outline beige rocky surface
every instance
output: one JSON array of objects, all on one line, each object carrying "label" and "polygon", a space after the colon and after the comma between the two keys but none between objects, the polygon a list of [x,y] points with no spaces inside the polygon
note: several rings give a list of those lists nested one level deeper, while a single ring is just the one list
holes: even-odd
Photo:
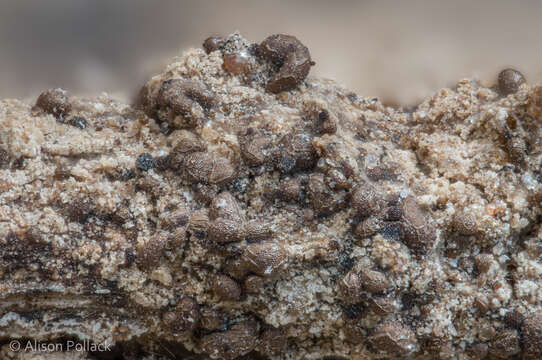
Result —
[{"label": "beige rocky surface", "polygon": [[[541,151],[542,87],[528,85],[520,74],[508,69],[491,89],[471,80],[461,80],[454,89],[443,89],[412,109],[384,107],[378,99],[362,98],[331,81],[306,76],[313,63],[308,50],[292,36],[271,36],[256,46],[235,33],[226,39],[215,38],[178,58],[144,86],[135,105],[121,104],[105,94],[95,99],[77,98],[59,89],[44,92],[33,105],[14,100],[0,101],[0,335],[7,345],[12,339],[32,339],[43,342],[75,340],[111,344],[119,358],[234,358],[319,359],[335,356],[351,359],[392,358],[441,359],[540,357],[542,353],[542,231],[540,224],[542,192]],[[46,358],[95,358],[104,354],[40,354]],[[3,357],[29,356],[2,346]]]}]

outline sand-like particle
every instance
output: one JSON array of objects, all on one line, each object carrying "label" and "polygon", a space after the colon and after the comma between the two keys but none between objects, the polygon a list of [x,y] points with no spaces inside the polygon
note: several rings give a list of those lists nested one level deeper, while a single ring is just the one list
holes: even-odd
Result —
[{"label": "sand-like particle", "polygon": [[[112,344],[117,359],[215,358],[324,359],[402,359],[539,358],[542,353],[542,232],[540,203],[542,199],[542,86],[527,83],[521,73],[507,68],[491,88],[472,80],[460,80],[453,89],[443,89],[408,111],[384,106],[378,99],[360,97],[330,80],[312,77],[309,72],[314,63],[301,39],[278,33],[255,45],[235,34],[207,39],[203,49],[188,50],[145,84],[134,104],[122,104],[105,94],[93,99],[80,98],[61,89],[46,90],[32,105],[15,100],[0,100],[0,339],[0,359],[33,358],[34,353],[17,353],[8,347],[11,340],[58,342],[73,339]],[[53,351],[42,355],[44,359],[84,359],[91,354]]]}]

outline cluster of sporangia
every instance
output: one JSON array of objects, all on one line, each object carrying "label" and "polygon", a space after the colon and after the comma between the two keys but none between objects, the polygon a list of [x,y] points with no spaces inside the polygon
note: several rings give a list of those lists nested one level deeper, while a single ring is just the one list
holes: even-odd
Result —
[{"label": "cluster of sporangia", "polygon": [[[337,129],[337,118],[319,105],[306,108],[305,122],[275,144],[265,129],[245,128],[239,136],[244,166],[208,152],[204,141],[193,131],[218,104],[213,93],[205,84],[190,79],[168,79],[156,89],[146,85],[142,90],[136,105],[150,117],[156,119],[167,134],[172,150],[168,156],[156,158],[145,152],[136,159],[136,167],[141,177],[137,182],[138,188],[152,192],[156,184],[143,176],[150,168],[172,170],[193,185],[197,201],[206,206],[193,212],[181,207],[174,209],[161,226],[164,230],[136,249],[136,263],[142,269],[151,269],[160,262],[164,249],[170,246],[181,246],[189,236],[208,239],[220,251],[229,256],[222,274],[216,275],[212,282],[215,294],[223,301],[240,301],[245,293],[258,293],[263,288],[265,279],[277,275],[287,260],[287,253],[280,243],[274,242],[270,227],[258,221],[247,221],[242,214],[241,206],[230,190],[237,179],[266,169],[287,175],[269,194],[287,202],[303,203],[307,199],[313,208],[305,208],[304,217],[329,216],[347,207],[354,209],[356,219],[354,233],[361,240],[377,233],[403,241],[415,254],[423,254],[433,246],[437,233],[428,212],[419,206],[415,198],[409,195],[386,196],[376,191],[369,182],[354,183],[354,167],[340,150],[340,144],[327,140],[325,134],[334,134]],[[201,306],[192,297],[184,296],[173,309],[162,313],[162,323],[180,338],[194,337],[200,350],[215,358],[232,359],[255,350],[263,354],[277,354],[288,344],[282,330],[263,325],[253,316],[225,325],[224,314]],[[307,48],[294,37],[285,35],[274,35],[251,47],[249,55],[225,52],[227,40],[217,37],[207,39],[203,44],[207,53],[222,51],[224,69],[232,75],[251,76],[255,61],[268,64],[270,73],[264,85],[268,92],[277,93],[294,89],[305,79],[313,63]],[[337,292],[346,309],[354,309],[362,303],[383,316],[397,310],[396,299],[386,296],[392,292],[392,285],[383,272],[368,269],[360,272],[351,270],[338,280]],[[400,320],[384,321],[368,332],[356,323],[347,320],[345,330],[348,340],[358,344],[367,341],[372,348],[396,356],[405,357],[419,350],[420,345],[413,330]],[[70,103],[65,91],[58,89],[45,92],[38,99],[37,106],[62,121],[83,129],[88,125],[83,118],[69,117]],[[534,355],[542,353],[542,316],[534,316],[518,324],[525,353]],[[524,79],[517,71],[507,69],[499,76],[499,85],[504,93],[515,92]],[[468,215],[458,214],[455,226],[458,233],[467,236],[476,233],[476,225]],[[489,352],[487,344],[476,344],[472,350],[482,357]],[[489,349],[497,352],[505,345],[497,340]]]}]

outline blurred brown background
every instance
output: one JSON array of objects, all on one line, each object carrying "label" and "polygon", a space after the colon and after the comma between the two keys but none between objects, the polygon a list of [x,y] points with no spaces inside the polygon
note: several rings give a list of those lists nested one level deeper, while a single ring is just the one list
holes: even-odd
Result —
[{"label": "blurred brown background", "polygon": [[129,99],[150,74],[157,72],[168,59],[190,46],[199,46],[206,37],[212,34],[227,34],[237,30],[255,43],[274,33],[286,33],[295,35],[308,46],[317,64],[312,73],[335,79],[364,96],[377,96],[389,103],[413,104],[441,87],[453,85],[460,78],[473,77],[491,83],[499,70],[506,66],[512,66],[524,72],[529,82],[539,82],[542,78],[540,35],[542,31],[542,1],[433,1],[429,0],[409,1],[250,1],[96,0],[92,1],[48,0],[1,0],[0,5],[0,97],[34,98],[42,89],[59,86],[81,95],[94,95],[106,91],[124,100]]}]

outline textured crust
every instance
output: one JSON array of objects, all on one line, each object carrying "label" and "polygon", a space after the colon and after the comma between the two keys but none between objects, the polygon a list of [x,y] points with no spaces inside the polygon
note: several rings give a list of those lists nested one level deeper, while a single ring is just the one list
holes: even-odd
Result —
[{"label": "textured crust", "polygon": [[[228,359],[253,353],[279,359],[316,359],[332,355],[355,359],[386,358],[468,358],[521,356],[536,358],[542,353],[542,231],[540,227],[542,110],[542,88],[521,82],[507,94],[470,80],[461,80],[454,89],[444,89],[409,111],[385,107],[377,99],[361,98],[329,80],[305,77],[310,55],[302,43],[303,69],[294,71],[295,87],[275,94],[265,89],[287,67],[268,60],[256,46],[235,34],[200,49],[188,51],[145,85],[135,106],[120,104],[104,94],[93,100],[69,97],[63,92],[48,92],[34,107],[15,100],[0,101],[0,336],[5,340],[21,338],[43,341],[69,337],[116,344],[120,356],[142,358],[168,358],[165,348],[182,346],[193,352]],[[54,103],[53,94],[62,94],[62,115]],[[85,358],[85,354],[44,354],[69,358]],[[0,351],[1,356],[16,358],[5,345]]]}]

